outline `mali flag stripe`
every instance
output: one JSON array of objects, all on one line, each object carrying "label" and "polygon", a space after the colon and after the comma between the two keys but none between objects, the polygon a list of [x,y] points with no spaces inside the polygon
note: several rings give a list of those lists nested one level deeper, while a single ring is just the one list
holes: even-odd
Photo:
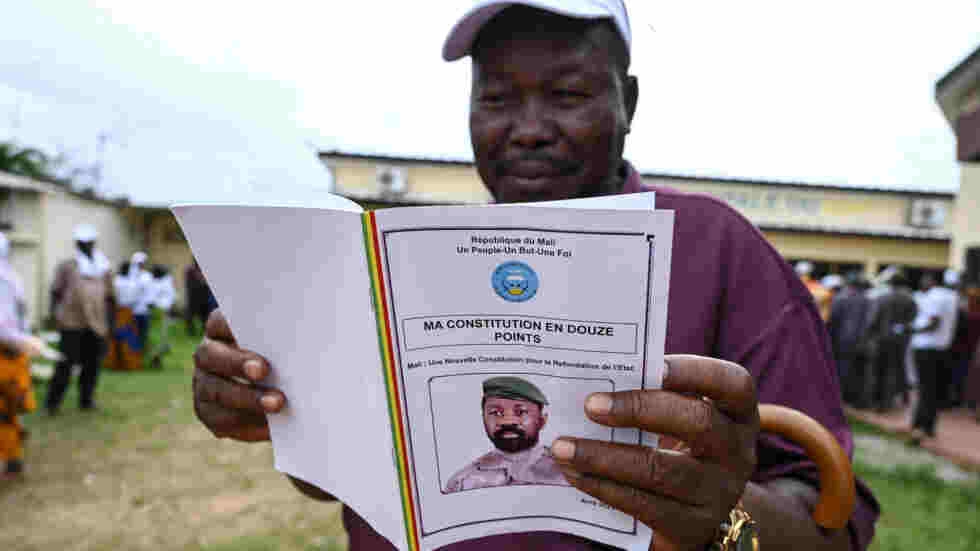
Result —
[{"label": "mali flag stripe", "polygon": [[406,441],[406,433],[403,422],[401,396],[395,367],[393,342],[389,319],[387,300],[383,283],[383,275],[375,214],[371,211],[362,215],[365,243],[372,286],[372,293],[378,325],[378,336],[387,394],[396,466],[398,472],[403,512],[409,549],[415,551],[420,549],[419,535],[415,515],[414,495],[412,491]]}]

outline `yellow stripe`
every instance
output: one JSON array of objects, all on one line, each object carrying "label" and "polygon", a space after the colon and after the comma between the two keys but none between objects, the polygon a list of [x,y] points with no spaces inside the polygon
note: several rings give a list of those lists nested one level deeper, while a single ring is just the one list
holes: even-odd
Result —
[{"label": "yellow stripe", "polygon": [[386,338],[386,320],[384,314],[381,281],[381,269],[376,260],[377,250],[374,243],[373,213],[365,213],[362,220],[372,287],[372,293],[378,325],[377,329],[388,402],[389,418],[392,429],[392,437],[395,453],[396,470],[398,471],[401,499],[409,549],[413,551],[418,551],[420,547],[414,513],[410,505],[410,481],[407,462],[407,454],[402,442],[405,437],[397,414],[399,398],[396,394],[392,360],[393,356],[393,347],[390,339]]}]

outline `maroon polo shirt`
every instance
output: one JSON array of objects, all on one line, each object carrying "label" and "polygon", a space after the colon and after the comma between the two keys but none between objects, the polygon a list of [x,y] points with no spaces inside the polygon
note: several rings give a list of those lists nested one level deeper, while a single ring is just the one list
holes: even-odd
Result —
[{"label": "maroon polo shirt", "polygon": [[[747,368],[756,379],[759,402],[785,405],[804,412],[831,430],[849,455],[853,454],[853,440],[839,399],[840,391],[827,334],[812,297],[788,264],[751,223],[724,202],[707,195],[681,192],[667,187],[645,185],[633,167],[627,166],[628,176],[622,193],[656,191],[656,208],[675,211],[675,220],[666,341],[666,354],[696,354],[733,361]],[[512,551],[523,550],[582,551],[605,547],[579,537],[549,531],[502,535],[461,542],[442,548],[447,551]],[[798,447],[773,435],[761,435],[758,445],[758,466],[752,480],[762,482],[781,477],[791,477],[816,482],[816,467]],[[871,541],[880,507],[866,486],[859,482],[857,505],[849,526],[853,550],[864,550]],[[395,549],[352,510],[344,506],[343,519],[349,534],[351,551],[389,551]]]}]

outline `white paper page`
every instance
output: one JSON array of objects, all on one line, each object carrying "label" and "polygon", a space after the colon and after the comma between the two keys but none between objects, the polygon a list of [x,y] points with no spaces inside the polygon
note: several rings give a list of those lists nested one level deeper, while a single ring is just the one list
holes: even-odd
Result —
[{"label": "white paper page", "polygon": [[360,213],[364,210],[359,204],[343,196],[329,193],[320,195],[316,195],[311,198],[305,198],[301,201],[283,199],[272,202],[263,202],[259,203],[230,201],[195,203],[179,203],[172,206],[172,210],[187,207],[219,206],[226,207],[244,207],[314,209],[319,209]]},{"label": "white paper page", "polygon": [[348,504],[399,547],[405,546],[397,479],[393,463],[389,420],[363,241],[361,217],[357,205],[344,200],[335,205],[344,210],[269,207],[189,205],[172,208],[240,346],[265,356],[272,364],[273,376],[269,384],[282,389],[288,400],[286,411],[269,417],[277,469],[319,486]]},{"label": "white paper page", "polygon": [[[549,417],[538,442],[545,445],[561,434],[621,442],[641,442],[639,432],[603,427],[587,421],[581,407],[588,392],[660,387],[673,213],[651,212],[646,207],[622,210],[577,210],[516,206],[478,208],[395,209],[377,212],[391,311],[410,451],[411,475],[423,549],[434,549],[456,541],[501,533],[543,530],[568,532],[627,549],[648,549],[651,534],[649,528],[564,484],[560,477],[519,485],[466,486],[457,484],[470,461],[496,453],[484,429],[481,406],[482,384],[496,376],[517,376],[537,386],[549,399]],[[534,295],[520,302],[503,298],[493,274],[514,261],[533,271]],[[497,323],[518,323],[497,331],[484,329]]]}]

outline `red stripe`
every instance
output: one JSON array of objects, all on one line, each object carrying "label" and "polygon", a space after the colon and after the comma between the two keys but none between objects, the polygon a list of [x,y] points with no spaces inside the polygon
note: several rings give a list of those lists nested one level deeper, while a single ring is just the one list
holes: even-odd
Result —
[{"label": "red stripe", "polygon": [[400,458],[405,475],[409,503],[411,511],[410,518],[416,549],[420,547],[418,531],[414,516],[415,511],[414,494],[412,487],[407,455],[408,447],[405,438],[405,430],[402,412],[401,395],[398,378],[394,368],[395,362],[393,343],[389,321],[386,291],[384,283],[384,272],[381,261],[377,226],[374,212],[370,212],[369,217],[371,224],[375,255],[375,262],[378,270],[379,292],[381,300],[381,307],[384,323],[386,348],[388,348],[389,365],[387,366],[395,393],[395,400],[397,420],[399,426],[398,437],[405,454]]}]

